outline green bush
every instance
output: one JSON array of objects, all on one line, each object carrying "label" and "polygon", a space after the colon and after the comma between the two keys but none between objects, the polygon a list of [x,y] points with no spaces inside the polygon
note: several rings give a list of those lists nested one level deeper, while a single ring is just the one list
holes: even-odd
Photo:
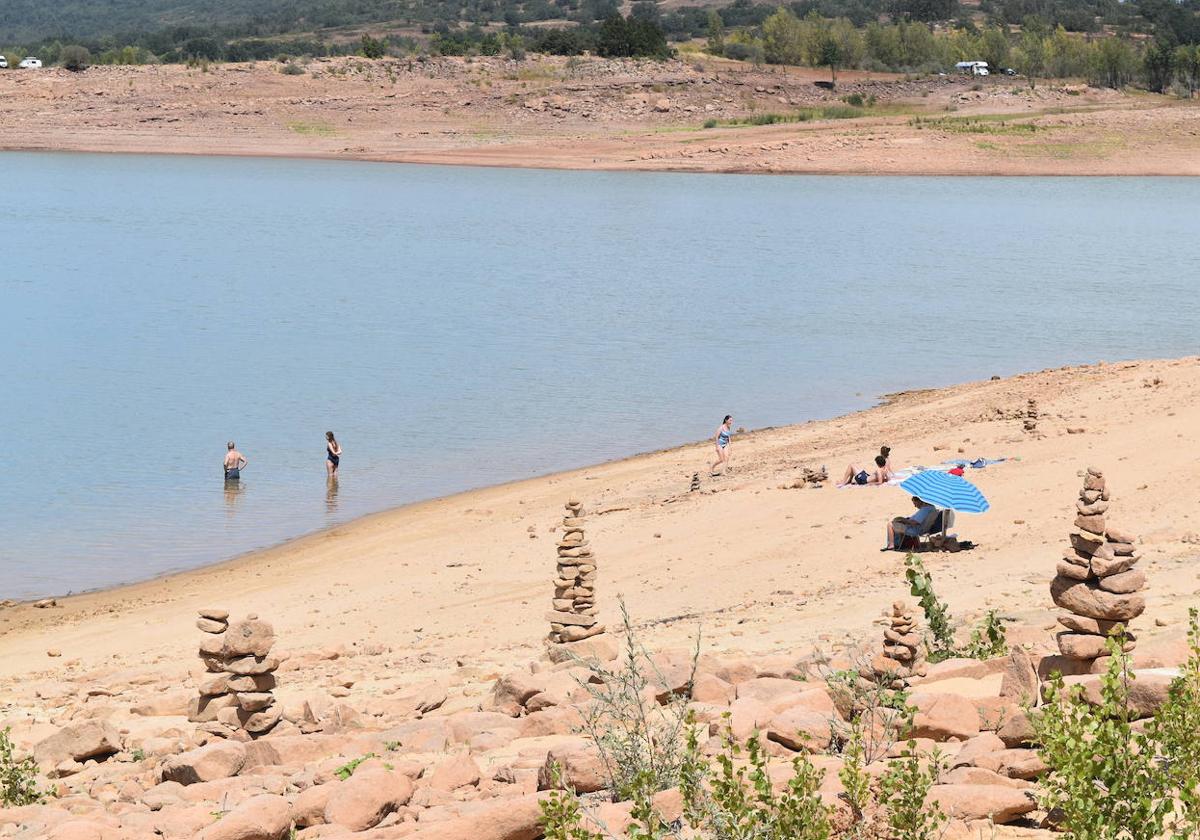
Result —
[{"label": "green bush", "polygon": [[360,51],[363,57],[370,59],[378,59],[383,57],[386,53],[386,44],[383,40],[374,38],[368,34],[363,33],[361,40]]},{"label": "green bush", "polygon": [[91,62],[91,55],[88,49],[79,45],[69,45],[62,48],[60,55],[60,62],[64,68],[73,72],[80,72],[87,69]]},{"label": "green bush", "polygon": [[863,107],[865,101],[863,96],[859,93],[853,93],[843,98],[843,101],[852,106],[857,107]]},{"label": "green bush", "polygon": [[879,800],[885,809],[887,822],[895,837],[905,840],[933,840],[940,837],[942,827],[947,819],[938,806],[927,801],[930,788],[936,783],[944,768],[941,754],[935,751],[923,765],[916,748],[916,742],[910,740],[900,759],[893,762],[879,779]]},{"label": "green bush", "polygon": [[1005,630],[994,609],[988,612],[977,627],[973,629],[968,646],[960,647],[956,643],[954,625],[948,606],[934,591],[932,577],[915,554],[909,553],[905,559],[905,575],[910,587],[911,594],[918,599],[925,616],[928,630],[925,640],[928,660],[934,663],[957,657],[986,659],[1005,654],[1008,648]]},{"label": "green bush", "polygon": [[37,779],[39,769],[32,757],[27,756],[19,760],[15,757],[15,749],[10,737],[11,727],[0,730],[0,807],[16,807],[41,803],[45,801],[45,794],[38,788]]}]

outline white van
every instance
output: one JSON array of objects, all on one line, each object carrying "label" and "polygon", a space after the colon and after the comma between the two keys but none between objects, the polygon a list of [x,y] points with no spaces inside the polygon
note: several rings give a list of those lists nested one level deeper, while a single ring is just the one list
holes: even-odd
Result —
[{"label": "white van", "polygon": [[41,60],[34,57],[27,57],[21,61],[18,66],[22,69],[41,69],[43,65]]},{"label": "white van", "polygon": [[0,54],[0,69],[8,69],[8,63],[6,57]]},{"label": "white van", "polygon": [[955,68],[960,74],[979,76],[987,76],[990,74],[988,62],[984,61],[961,61],[956,63]]}]

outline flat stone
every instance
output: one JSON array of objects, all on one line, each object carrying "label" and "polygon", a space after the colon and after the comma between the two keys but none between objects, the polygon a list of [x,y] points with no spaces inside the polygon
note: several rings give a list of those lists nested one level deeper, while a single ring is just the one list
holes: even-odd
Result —
[{"label": "flat stone", "polygon": [[1106,488],[1106,484],[1102,475],[1096,475],[1089,473],[1085,476],[1084,485],[1084,489],[1088,491],[1100,491],[1102,494]]},{"label": "flat stone", "polygon": [[1139,562],[1141,556],[1133,555],[1108,559],[1097,556],[1092,559],[1090,566],[1093,574],[1101,578],[1121,574],[1130,570]]},{"label": "flat stone", "polygon": [[1087,580],[1091,575],[1090,568],[1060,561],[1055,568],[1058,575],[1080,581]]},{"label": "flat stone", "polygon": [[278,658],[269,656],[264,657],[252,656],[246,656],[227,660],[224,667],[229,673],[237,675],[252,675],[270,673],[278,669],[280,662]]},{"label": "flat stone", "polygon": [[243,692],[236,695],[237,701],[240,708],[248,712],[258,712],[263,710],[270,706],[273,701],[273,695],[269,692]]},{"label": "flat stone", "polygon": [[1051,595],[1055,604],[1075,614],[1097,619],[1115,621],[1127,621],[1141,615],[1145,608],[1145,598],[1140,594],[1117,594],[1104,591],[1090,581],[1078,581],[1062,576],[1056,576],[1051,583]]},{"label": "flat stone", "polygon": [[1104,517],[1100,515],[1092,515],[1090,516],[1081,514],[1077,516],[1074,522],[1075,526],[1085,531],[1103,536],[1105,534],[1106,526]]},{"label": "flat stone", "polygon": [[1111,538],[1108,546],[1113,553],[1118,556],[1133,556],[1136,552],[1136,546],[1131,542],[1112,541]]},{"label": "flat stone", "polygon": [[1107,535],[1113,542],[1132,544],[1136,542],[1136,535],[1119,528],[1110,525],[1107,529]]},{"label": "flat stone", "polygon": [[199,617],[216,621],[226,622],[229,616],[229,611],[224,609],[214,608],[205,608],[198,611]]},{"label": "flat stone", "polygon": [[1106,591],[1121,594],[1135,593],[1145,587],[1146,577],[1142,571],[1134,569],[1128,571],[1106,576],[1100,578],[1099,583],[1100,588]]},{"label": "flat stone", "polygon": [[1126,626],[1124,622],[1117,621],[1099,620],[1069,613],[1058,617],[1058,623],[1070,630],[1081,633],[1106,636],[1111,635],[1120,635],[1125,632]]},{"label": "flat stone", "polygon": [[1097,635],[1069,632],[1063,632],[1056,635],[1059,649],[1064,656],[1077,660],[1094,659],[1107,653],[1106,637]]},{"label": "flat stone", "polygon": [[205,633],[214,634],[220,634],[225,632],[228,626],[225,622],[201,617],[196,620],[196,627]]},{"label": "flat stone", "polygon": [[1107,510],[1110,504],[1099,500],[1089,503],[1081,499],[1076,502],[1077,511],[1080,515],[1088,516],[1103,515]]}]

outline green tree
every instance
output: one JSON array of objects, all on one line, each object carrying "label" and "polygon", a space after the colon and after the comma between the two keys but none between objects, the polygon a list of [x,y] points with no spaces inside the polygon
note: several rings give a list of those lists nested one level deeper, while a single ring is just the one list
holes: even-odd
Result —
[{"label": "green tree", "polygon": [[831,86],[836,88],[836,76],[837,70],[845,61],[841,45],[831,32],[825,31],[822,35],[818,48],[818,52],[816,64],[820,66],[828,66],[831,73]]},{"label": "green tree", "polygon": [[1131,45],[1125,39],[1114,37],[1106,37],[1093,42],[1089,50],[1088,65],[1089,82],[1095,84],[1116,89],[1122,88],[1133,79],[1137,66],[1137,57]]},{"label": "green tree", "polygon": [[802,63],[804,58],[804,28],[800,21],[790,9],[779,8],[765,20],[762,27],[764,55],[768,63],[798,65]]},{"label": "green tree", "polygon": [[374,38],[368,34],[364,33],[361,39],[360,51],[363,56],[369,59],[378,59],[383,57],[386,53],[386,45],[383,40]]},{"label": "green tree", "polygon": [[1010,47],[1008,34],[1003,30],[997,27],[988,27],[981,36],[978,47],[979,51],[979,59],[987,62],[992,72],[997,72],[1008,66]]},{"label": "green tree", "polygon": [[1180,81],[1187,87],[1190,97],[1194,98],[1197,90],[1200,86],[1200,44],[1179,46],[1175,53],[1175,62]]},{"label": "green tree", "polygon": [[1016,53],[1017,68],[1028,80],[1031,89],[1035,88],[1037,79],[1045,73],[1046,61],[1046,40],[1041,33],[1033,31],[1023,33],[1019,48]]},{"label": "green tree", "polygon": [[718,10],[712,8],[707,14],[707,42],[706,51],[711,54],[719,56],[724,54],[724,22]]},{"label": "green tree", "polygon": [[1173,80],[1175,71],[1175,51],[1173,46],[1161,39],[1157,39],[1147,47],[1143,56],[1143,67],[1149,89],[1159,93],[1165,92]]}]

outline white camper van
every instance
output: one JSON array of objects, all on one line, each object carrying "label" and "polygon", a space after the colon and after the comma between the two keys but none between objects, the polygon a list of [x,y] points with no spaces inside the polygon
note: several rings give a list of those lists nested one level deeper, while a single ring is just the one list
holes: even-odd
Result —
[{"label": "white camper van", "polygon": [[959,73],[966,75],[983,76],[988,76],[990,73],[987,61],[960,61],[954,66]]}]

